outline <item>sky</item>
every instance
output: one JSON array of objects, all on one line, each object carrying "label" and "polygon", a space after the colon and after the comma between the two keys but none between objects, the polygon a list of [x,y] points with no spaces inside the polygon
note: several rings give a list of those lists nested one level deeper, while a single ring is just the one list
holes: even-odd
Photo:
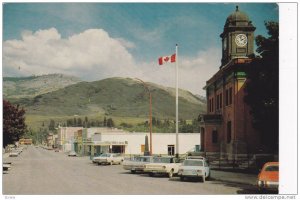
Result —
[{"label": "sky", "polygon": [[24,76],[60,73],[76,76],[85,81],[93,81],[113,77],[123,77],[138,78],[148,82],[152,82],[166,86],[175,87],[176,79],[176,64],[158,65],[158,57],[172,55],[175,51],[175,45],[178,43],[179,87],[188,90],[194,94],[199,94],[205,96],[204,86],[206,81],[218,70],[221,64],[221,35],[227,17],[239,6],[239,10],[247,14],[256,28],[255,35],[261,35],[268,36],[263,21],[279,21],[279,12],[278,5],[274,3],[128,3],[3,3],[3,55],[2,70],[3,76]]}]

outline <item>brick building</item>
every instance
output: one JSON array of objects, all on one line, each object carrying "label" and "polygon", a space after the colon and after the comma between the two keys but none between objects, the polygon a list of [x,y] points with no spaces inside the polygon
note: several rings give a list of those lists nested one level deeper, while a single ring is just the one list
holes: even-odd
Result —
[{"label": "brick building", "polygon": [[242,12],[236,6],[236,10],[228,16],[224,26],[224,29],[220,36],[222,39],[222,56],[221,65],[219,69],[206,83],[205,87],[207,99],[207,113],[201,116],[201,127],[200,125],[201,137],[201,149],[208,156],[214,154],[230,160],[235,158],[238,154],[246,154],[258,152],[260,147],[260,142],[258,132],[253,129],[251,116],[249,113],[250,109],[248,105],[244,103],[244,99],[245,93],[244,88],[247,83],[246,70],[252,60],[254,53],[254,32],[256,28],[254,27],[246,14]]}]

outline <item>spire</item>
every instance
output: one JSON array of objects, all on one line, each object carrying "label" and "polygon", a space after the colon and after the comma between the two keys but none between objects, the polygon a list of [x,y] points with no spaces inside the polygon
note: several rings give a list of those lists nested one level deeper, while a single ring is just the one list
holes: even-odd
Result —
[{"label": "spire", "polygon": [[238,4],[236,7],[236,12],[239,11],[238,8]]}]

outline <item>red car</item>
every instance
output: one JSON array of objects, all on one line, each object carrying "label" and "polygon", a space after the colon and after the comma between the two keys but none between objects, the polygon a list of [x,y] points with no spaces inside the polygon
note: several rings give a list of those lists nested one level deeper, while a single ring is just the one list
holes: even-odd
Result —
[{"label": "red car", "polygon": [[257,184],[258,186],[259,191],[266,191],[266,190],[270,191],[270,190],[274,191],[278,191],[279,183],[279,162],[268,162],[264,164],[264,165],[258,176]]}]

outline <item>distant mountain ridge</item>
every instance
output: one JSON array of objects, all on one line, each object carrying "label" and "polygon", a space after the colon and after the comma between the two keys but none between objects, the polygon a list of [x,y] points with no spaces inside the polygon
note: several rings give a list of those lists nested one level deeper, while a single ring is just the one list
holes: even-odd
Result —
[{"label": "distant mountain ridge", "polygon": [[[134,117],[139,118],[148,116],[149,106],[149,96],[142,83],[135,79],[115,77],[93,82],[87,82],[81,81],[77,78],[57,74],[37,77],[17,78],[4,78],[4,90],[6,93],[3,98],[12,97],[12,101],[26,107],[27,114],[34,115],[64,116],[83,115],[93,115],[98,114],[104,116]],[[175,89],[152,83],[146,83],[149,87],[152,94],[152,110],[153,116],[164,118],[173,118],[175,115]],[[205,102],[200,99],[188,91],[179,89],[179,106],[180,118],[187,119],[197,117],[199,113],[205,110]],[[20,87],[24,88],[27,86],[26,92],[19,93],[15,88]],[[30,93],[31,90],[35,90],[35,92]],[[13,88],[13,93],[9,90]],[[40,87],[40,91],[36,89]],[[21,86],[17,84],[24,84]],[[54,84],[56,81],[57,85]]]},{"label": "distant mountain ridge", "polygon": [[48,75],[35,76],[23,77],[3,77],[3,94],[4,98],[25,98],[34,97],[38,95],[43,94],[61,89],[66,87],[67,86],[81,82],[83,81],[78,78],[73,76],[71,76],[60,74],[50,74]]}]

